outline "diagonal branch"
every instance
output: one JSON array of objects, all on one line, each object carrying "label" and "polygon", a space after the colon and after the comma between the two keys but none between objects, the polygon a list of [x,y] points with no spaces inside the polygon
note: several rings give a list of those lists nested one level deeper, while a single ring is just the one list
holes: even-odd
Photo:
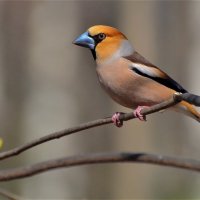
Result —
[{"label": "diagonal branch", "polygon": [[[47,142],[51,140],[58,139],[65,136],[84,130],[103,125],[112,123],[112,121],[111,117],[107,117],[109,118],[104,118],[81,124],[77,126],[63,130],[49,134],[40,138],[34,140],[30,142],[10,150],[0,153],[0,160],[2,160],[10,157],[15,156],[27,150],[43,143]],[[172,98],[161,103],[148,108],[144,108],[141,112],[142,114],[147,115],[170,107],[178,103],[182,100],[184,100],[199,106],[200,106],[200,98],[199,96],[187,93],[185,94],[178,93],[174,94]],[[120,115],[120,120],[125,121],[135,118],[132,112],[131,113],[127,113],[122,115]]]},{"label": "diagonal branch", "polygon": [[[80,132],[80,131],[103,125],[112,123],[112,121],[111,116],[107,118],[99,119],[89,122],[81,124],[77,126],[60,131],[49,134],[40,138],[34,140],[30,142],[5,152],[0,153],[0,160],[2,160],[19,154],[33,147],[51,140],[58,139],[61,137],[69,135],[73,133]],[[180,102],[180,95],[174,95],[171,99],[163,102],[154,106],[148,108],[144,108],[141,112],[143,113],[141,114],[147,115],[169,107],[174,105],[179,102]],[[120,120],[125,121],[135,118],[132,112],[120,115]]]},{"label": "diagonal branch", "polygon": [[142,163],[174,167],[182,169],[185,169],[193,171],[200,171],[200,161],[189,159],[159,155],[144,153],[136,153],[122,152],[120,153],[104,153],[88,154],[68,157],[52,160],[47,161],[39,163],[29,166],[6,170],[0,170],[0,181],[6,181],[23,178],[35,175],[44,172],[55,169],[66,167],[79,166],[88,164],[113,163]]},{"label": "diagonal branch", "polygon": [[[193,160],[166,156],[156,155],[145,153],[125,153],[107,153],[91,154],[75,156],[68,157],[52,160],[47,161],[36,164],[30,166],[17,168],[6,170],[0,170],[0,181],[6,181],[16,179],[23,178],[54,169],[59,168],[89,164],[102,163],[114,163],[118,162],[123,163],[145,163],[159,165],[168,166],[196,171],[200,171],[200,161]],[[111,117],[97,120],[82,124],[78,126],[50,134],[23,145],[10,150],[6,152],[0,153],[0,159],[3,160],[3,159],[17,155],[33,147],[48,141],[55,139],[74,133],[94,127],[106,124],[112,123]],[[145,108],[142,110],[142,114],[147,115],[170,107],[178,103],[183,100],[185,100],[196,105],[200,106],[200,97],[192,94],[175,94],[172,98],[166,101],[156,105],[149,108]],[[121,120],[126,121],[134,118],[133,113],[128,113],[121,116]]]}]

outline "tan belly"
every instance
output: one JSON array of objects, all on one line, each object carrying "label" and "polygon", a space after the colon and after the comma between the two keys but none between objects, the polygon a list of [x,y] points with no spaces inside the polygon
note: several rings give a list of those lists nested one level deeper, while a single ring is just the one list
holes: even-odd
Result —
[{"label": "tan belly", "polygon": [[148,78],[146,78],[136,74],[129,69],[124,69],[123,63],[120,64],[122,65],[113,67],[114,66],[109,66],[101,67],[97,68],[97,72],[100,83],[103,88],[110,96],[115,101],[123,106],[134,109],[138,106],[149,106],[154,105],[163,101],[171,97],[173,91],[170,89]]}]

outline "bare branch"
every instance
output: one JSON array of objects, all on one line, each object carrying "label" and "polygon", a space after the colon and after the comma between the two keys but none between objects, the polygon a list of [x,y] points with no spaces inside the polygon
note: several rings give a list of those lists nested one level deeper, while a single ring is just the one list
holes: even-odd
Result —
[{"label": "bare branch", "polygon": [[[63,130],[49,134],[40,138],[34,140],[30,142],[10,150],[0,153],[0,160],[2,160],[19,154],[25,151],[38,145],[46,142],[51,140],[58,139],[61,137],[69,135],[73,133],[80,132],[80,131],[103,125],[112,123],[112,121],[111,117],[107,117],[109,118],[99,119],[90,122],[84,123],[77,126],[73,127]],[[176,104],[181,101],[181,94],[176,94],[170,99],[161,103],[148,108],[144,108],[141,112],[142,114],[147,115],[167,108]],[[133,112],[129,113],[127,113],[120,116],[120,120],[125,121],[135,118],[133,114]]]},{"label": "bare branch", "polygon": [[[25,151],[38,145],[46,142],[51,140],[58,139],[61,137],[69,135],[73,133],[80,132],[80,131],[103,125],[112,123],[112,121],[111,117],[107,117],[109,118],[100,119],[85,123],[79,125],[71,128],[66,129],[46,135],[46,136],[36,139],[30,142],[5,152],[0,153],[0,160],[2,160],[19,154]],[[170,107],[176,104],[182,100],[184,100],[194,104],[198,106],[200,106],[200,97],[196,95],[195,95],[187,93],[183,94],[176,94],[170,99],[161,103],[148,108],[144,108],[141,112],[142,114],[147,115]],[[127,113],[120,116],[120,120],[125,121],[135,118],[133,114],[133,112],[129,113]]]},{"label": "bare branch", "polygon": [[[5,181],[27,177],[53,169],[57,168],[74,166],[88,164],[103,163],[126,162],[133,162],[153,164],[167,166],[175,167],[185,169],[196,171],[200,171],[200,161],[195,160],[156,155],[144,153],[105,153],[103,154],[91,154],[79,156],[75,156],[69,157],[43,162],[29,166],[7,170],[0,170],[0,181]],[[0,160],[17,155],[33,147],[48,141],[55,139],[74,133],[91,128],[99,126],[106,124],[112,123],[112,120],[109,116],[108,118],[100,119],[86,123],[80,125],[75,127],[56,132],[34,140],[28,143],[5,152],[0,153]],[[178,103],[184,99],[185,100],[196,105],[200,106],[200,97],[192,94],[175,94],[172,98],[166,101],[156,105],[149,108],[144,108],[141,112],[146,115],[168,108]],[[126,121],[134,118],[133,113],[129,113],[121,115],[121,120]]]},{"label": "bare branch", "polygon": [[179,94],[181,95],[181,99],[187,101],[187,102],[199,107],[200,107],[200,96],[188,93],[183,93],[185,94]]},{"label": "bare branch", "polygon": [[[100,119],[85,123],[79,125],[74,127],[63,130],[49,134],[45,136],[34,140],[30,142],[5,152],[0,153],[0,160],[2,160],[19,154],[33,147],[51,140],[58,139],[61,137],[69,135],[73,133],[80,132],[80,131],[103,125],[112,123],[112,121],[111,117],[107,117],[109,118]],[[141,112],[143,113],[142,114],[146,115],[165,109],[170,107],[176,104],[182,100],[184,100],[194,104],[198,106],[200,106],[200,97],[196,95],[195,95],[187,93],[183,94],[177,94],[175,95],[170,99],[159,104],[153,106],[149,108],[144,108]],[[135,118],[133,114],[133,112],[129,113],[128,113],[121,115],[120,120],[125,121]]]},{"label": "bare branch", "polygon": [[142,163],[160,165],[173,167],[195,171],[200,171],[200,161],[196,161],[196,160],[173,157],[143,153],[132,153],[123,152],[119,153],[108,153],[88,154],[68,157],[52,160],[47,161],[36,164],[30,166],[13,169],[5,170],[0,170],[0,181],[6,181],[23,178],[31,176],[47,171],[54,169],[66,167],[78,166],[83,165],[89,164],[112,163]]}]

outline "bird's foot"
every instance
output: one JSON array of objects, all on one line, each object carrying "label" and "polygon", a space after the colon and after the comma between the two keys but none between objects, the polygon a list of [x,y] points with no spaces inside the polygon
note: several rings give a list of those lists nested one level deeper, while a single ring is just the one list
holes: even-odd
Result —
[{"label": "bird's foot", "polygon": [[119,128],[123,126],[123,121],[119,119],[121,114],[124,114],[120,112],[116,112],[112,117],[112,121],[116,127],[117,126]]},{"label": "bird's foot", "polygon": [[143,108],[147,108],[149,106],[138,106],[134,111],[133,113],[135,117],[142,121],[146,121],[146,116],[142,114],[141,115],[141,111]]}]

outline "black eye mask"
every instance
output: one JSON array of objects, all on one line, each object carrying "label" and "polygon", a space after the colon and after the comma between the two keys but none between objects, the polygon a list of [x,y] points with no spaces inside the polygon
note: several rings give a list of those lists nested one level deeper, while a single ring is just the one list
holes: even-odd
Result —
[{"label": "black eye mask", "polygon": [[93,49],[91,49],[92,54],[94,59],[96,60],[96,54],[95,49],[98,43],[99,43],[106,38],[106,35],[104,33],[100,33],[98,34],[93,36],[89,35],[90,37],[94,39],[95,43],[95,48]]}]

